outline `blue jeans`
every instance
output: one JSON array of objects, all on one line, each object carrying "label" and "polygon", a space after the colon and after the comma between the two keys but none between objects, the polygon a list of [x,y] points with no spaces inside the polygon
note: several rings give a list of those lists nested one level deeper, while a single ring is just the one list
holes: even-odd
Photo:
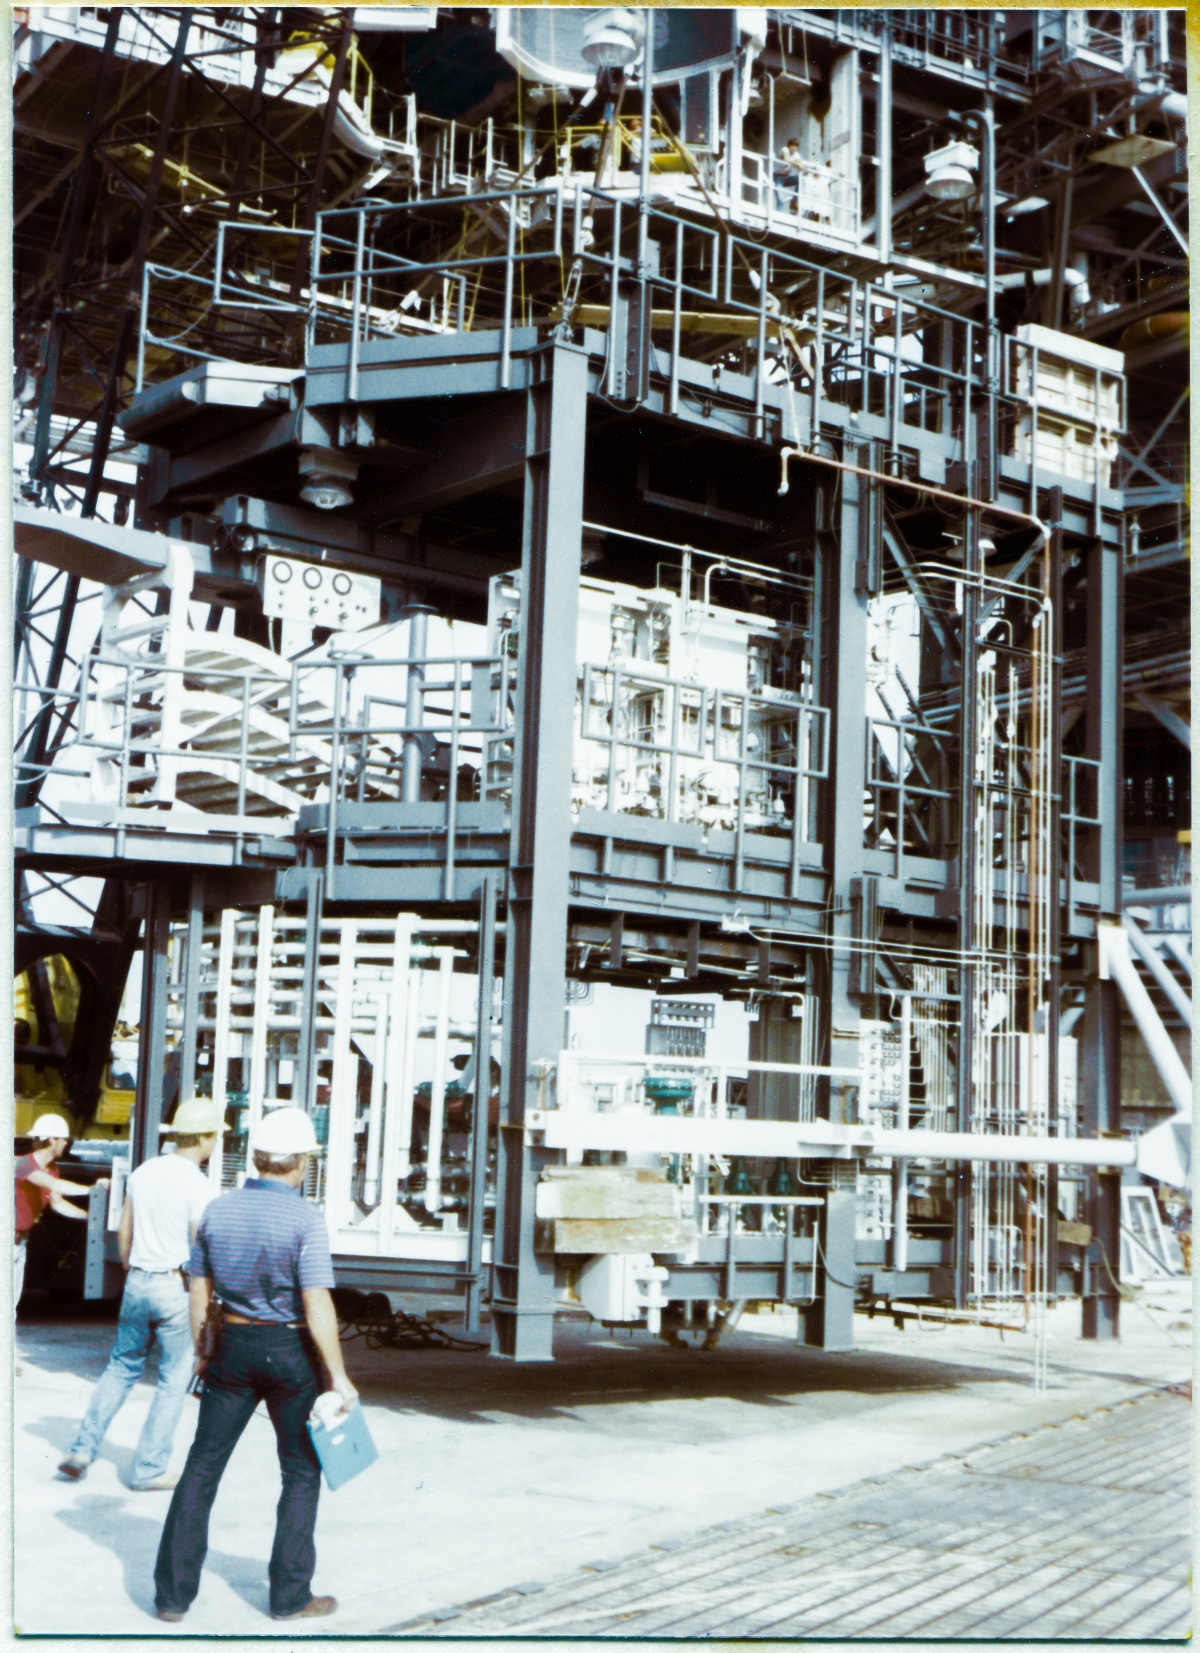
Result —
[{"label": "blue jeans", "polygon": [[192,1367],[193,1347],[189,1321],[188,1296],[180,1274],[156,1275],[133,1269],[127,1276],[113,1351],[70,1450],[72,1455],[93,1460],[111,1423],[135,1383],[143,1376],[147,1357],[156,1339],[160,1347],[159,1377],[151,1407],[139,1439],[129,1479],[135,1488],[158,1478],[166,1470]]},{"label": "blue jeans", "polygon": [[320,1469],[306,1426],[319,1386],[307,1338],[288,1326],[225,1326],[216,1355],[206,1370],[196,1434],[167,1515],[155,1567],[156,1607],[161,1611],[186,1612],[195,1598],[207,1549],[210,1513],[226,1465],[259,1400],[264,1400],[275,1432],[282,1482],[269,1570],[271,1614],[286,1615],[308,1606],[316,1560],[314,1533],[320,1488]]}]

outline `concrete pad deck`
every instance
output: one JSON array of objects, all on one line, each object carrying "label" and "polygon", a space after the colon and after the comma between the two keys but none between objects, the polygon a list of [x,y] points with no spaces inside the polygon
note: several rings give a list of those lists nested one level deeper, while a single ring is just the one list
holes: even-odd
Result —
[{"label": "concrete pad deck", "polygon": [[[1029,1337],[955,1326],[897,1331],[888,1320],[856,1320],[857,1348],[839,1355],[798,1347],[787,1314],[752,1315],[713,1352],[671,1348],[643,1334],[613,1334],[577,1320],[559,1324],[554,1364],[522,1366],[459,1350],[372,1351],[352,1342],[347,1359],[381,1455],[379,1463],[339,1492],[322,1494],[315,1591],[339,1597],[337,1617],[287,1629],[288,1642],[311,1636],[438,1633],[432,1616],[496,1594],[620,1563],[651,1545],[685,1547],[713,1525],[753,1521],[785,1504],[822,1527],[838,1504],[821,1496],[1022,1431],[1038,1430],[1185,1380],[1190,1376],[1191,1281],[1124,1305],[1120,1342],[1082,1343],[1077,1304],[1050,1313],[1049,1387],[1034,1393]],[[54,1474],[111,1348],[115,1318],[92,1307],[42,1308],[27,1305],[16,1339],[23,1371],[15,1380],[16,1622],[22,1632],[46,1636],[178,1634],[231,1637],[277,1636],[281,1629],[266,1617],[266,1570],[279,1486],[273,1434],[265,1414],[252,1418],[217,1497],[201,1594],[182,1626],[164,1627],[153,1616],[152,1567],[168,1495],[129,1492],[124,1480],[152,1389],[138,1384],[85,1481],[66,1484]],[[40,1558],[65,1546],[71,1560],[46,1591]],[[173,1467],[181,1467],[195,1423],[191,1400],[177,1435]],[[460,1619],[443,1621],[446,1633],[561,1634],[560,1630],[475,1632]],[[721,1634],[714,1621],[659,1633],[686,1636]],[[1021,1484],[1036,1508],[1039,1490],[1033,1479]],[[883,1535],[862,1529],[868,1548]]]}]

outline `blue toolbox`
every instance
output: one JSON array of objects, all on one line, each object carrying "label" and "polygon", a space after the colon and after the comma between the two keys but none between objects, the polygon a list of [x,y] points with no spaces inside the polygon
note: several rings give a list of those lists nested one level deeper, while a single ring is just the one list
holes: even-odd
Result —
[{"label": "blue toolbox", "polygon": [[347,1413],[339,1413],[327,1424],[315,1413],[308,1421],[308,1430],[329,1489],[335,1491],[378,1460],[378,1451],[369,1432],[361,1405],[355,1402]]}]

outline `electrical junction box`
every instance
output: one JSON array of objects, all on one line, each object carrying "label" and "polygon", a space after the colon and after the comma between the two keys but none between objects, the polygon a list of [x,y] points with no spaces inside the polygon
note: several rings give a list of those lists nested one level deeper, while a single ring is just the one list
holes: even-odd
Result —
[{"label": "electrical junction box", "polygon": [[374,577],[273,555],[265,555],[258,561],[256,582],[262,595],[264,614],[269,617],[342,631],[359,631],[379,623],[381,603],[381,579]]}]

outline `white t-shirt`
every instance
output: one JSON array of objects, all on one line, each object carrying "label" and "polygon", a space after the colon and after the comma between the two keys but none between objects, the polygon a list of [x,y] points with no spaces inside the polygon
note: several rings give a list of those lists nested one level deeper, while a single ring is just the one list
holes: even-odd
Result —
[{"label": "white t-shirt", "polygon": [[130,1177],[126,1189],[133,1202],[133,1236],[130,1261],[131,1267],[152,1272],[163,1272],[186,1266],[191,1250],[190,1225],[197,1224],[206,1207],[218,1192],[207,1176],[193,1161],[172,1153],[146,1161]]}]

